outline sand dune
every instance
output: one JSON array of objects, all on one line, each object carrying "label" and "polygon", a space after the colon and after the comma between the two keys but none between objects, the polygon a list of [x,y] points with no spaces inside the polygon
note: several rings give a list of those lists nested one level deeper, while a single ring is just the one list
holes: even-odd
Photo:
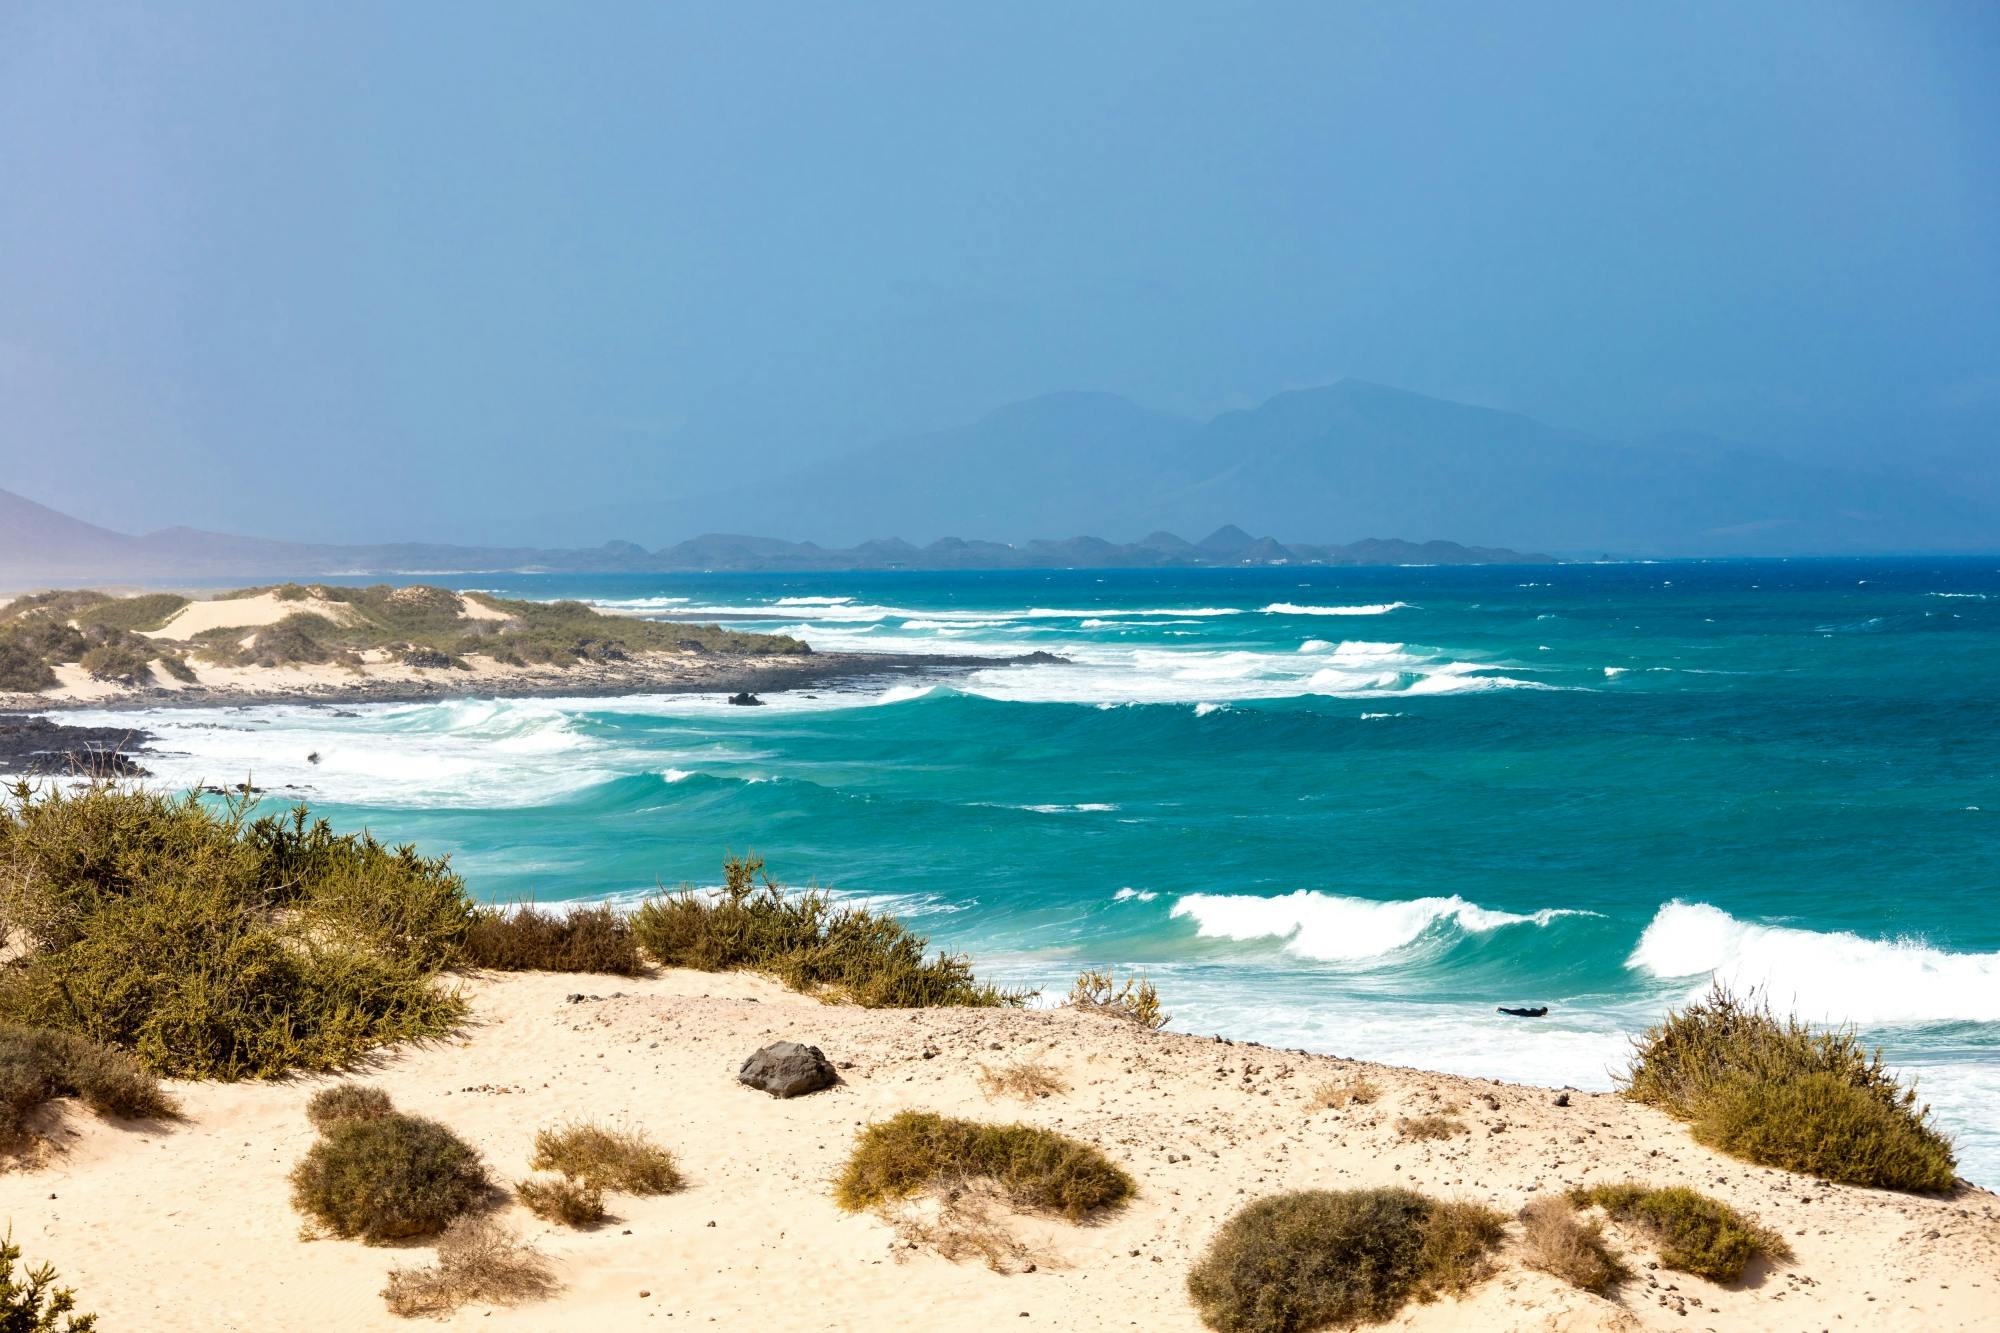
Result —
[{"label": "sand dune", "polygon": [[[1755,1213],[1789,1237],[1798,1258],[1731,1290],[1646,1265],[1652,1252],[1620,1232],[1640,1275],[1605,1301],[1502,1257],[1500,1270],[1463,1299],[1407,1308],[1392,1328],[1469,1330],[1994,1328],[2000,1321],[2000,1202],[1982,1190],[1944,1201],[1831,1185],[1714,1156],[1663,1115],[1607,1095],[1574,1094],[1565,1108],[1546,1090],[1457,1079],[1141,1029],[1072,1011],[873,1011],[822,1005],[758,978],[666,971],[645,979],[526,974],[472,980],[473,1020],[459,1039],[391,1052],[370,1075],[407,1110],[441,1119],[480,1148],[502,1182],[522,1176],[537,1127],[583,1114],[646,1129],[680,1156],[689,1187],[662,1199],[612,1198],[613,1222],[588,1233],[550,1227],[513,1205],[501,1215],[555,1259],[564,1287],[551,1301],[508,1309],[464,1308],[451,1327],[655,1329],[689,1323],[760,1329],[1197,1329],[1184,1275],[1221,1220],[1251,1197],[1288,1188],[1399,1184],[1513,1208],[1576,1181],[1636,1177],[1694,1185]],[[31,1258],[52,1260],[109,1329],[404,1329],[377,1295],[389,1268],[427,1261],[429,1251],[300,1238],[285,1175],[313,1141],[302,1107],[323,1079],[272,1084],[176,1085],[189,1119],[169,1128],[118,1127],[70,1113],[46,1164],[0,1174],[0,1208]],[[1036,1271],[1005,1274],[908,1246],[884,1219],[840,1213],[828,1189],[860,1125],[911,1107],[1040,1124],[1095,1142],[1137,1177],[1139,1196],[1100,1225],[1018,1222]],[[735,1067],[757,1045],[786,1037],[815,1043],[844,1068],[841,1087],[777,1102],[734,1082]],[[1072,1091],[1030,1103],[987,1100],[976,1083],[980,1065],[1033,1054],[1062,1072]],[[1312,1113],[1307,1102],[1318,1081],[1361,1072],[1384,1088],[1375,1105]],[[1421,1146],[1397,1139],[1398,1115],[1455,1106],[1472,1134]]]}]

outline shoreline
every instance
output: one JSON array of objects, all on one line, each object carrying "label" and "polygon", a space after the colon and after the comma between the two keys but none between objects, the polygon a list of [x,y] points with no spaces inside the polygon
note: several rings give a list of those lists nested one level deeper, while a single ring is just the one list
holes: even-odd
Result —
[{"label": "shoreline", "polygon": [[1021,664],[1058,664],[1065,660],[1044,652],[1005,657],[943,654],[817,652],[809,654],[704,659],[662,654],[660,660],[580,664],[572,667],[463,671],[439,668],[420,674],[335,676],[292,667],[265,668],[219,685],[131,687],[87,693],[70,684],[40,694],[0,693],[0,717],[83,711],[133,711],[176,708],[236,708],[286,704],[356,705],[437,702],[478,698],[596,698],[654,694],[776,693]]},{"label": "shoreline", "polygon": [[[1158,1033],[1076,1009],[872,1009],[824,1004],[755,974],[658,969],[641,976],[472,972],[462,978],[472,1009],[456,1037],[384,1048],[356,1077],[467,1138],[506,1182],[522,1174],[536,1129],[580,1115],[645,1130],[681,1158],[687,1188],[658,1198],[616,1197],[607,1226],[572,1232],[504,1204],[497,1218],[550,1256],[562,1286],[550,1299],[497,1308],[471,1304],[439,1322],[448,1327],[645,1329],[682,1321],[787,1329],[986,1327],[1199,1330],[1184,1278],[1225,1217],[1254,1198],[1289,1189],[1400,1186],[1513,1211],[1572,1185],[1630,1178],[1689,1185],[1739,1206],[1786,1235],[1797,1256],[1725,1287],[1659,1267],[1645,1237],[1614,1223],[1610,1235],[1637,1272],[1603,1297],[1524,1266],[1513,1226],[1492,1274],[1463,1294],[1402,1309],[1392,1326],[1437,1333],[1830,1327],[1988,1328],[2000,1273],[2000,1198],[1975,1186],[1937,1197],[1835,1185],[1714,1154],[1663,1113],[1620,1097],[1461,1077],[1170,1031]],[[306,1076],[271,1082],[169,1084],[188,1114],[176,1125],[107,1122],[68,1108],[44,1161],[0,1173],[0,1206],[31,1259],[50,1262],[109,1327],[410,1329],[378,1297],[387,1270],[428,1259],[426,1248],[299,1240],[285,1175],[313,1140],[303,1104],[330,1079]],[[996,1218],[1034,1263],[1005,1273],[916,1244],[894,1218],[841,1212],[829,1192],[860,1126],[910,1109],[1043,1126],[1097,1145],[1138,1182],[1128,1205],[1082,1227],[1002,1209]],[[818,1045],[841,1072],[827,1091],[779,1101],[736,1084],[741,1059],[774,1039]],[[1047,1065],[1067,1089],[1027,1100],[981,1090],[981,1068],[1024,1060]],[[1398,1118],[1439,1113],[1462,1117],[1469,1132],[1429,1143],[1399,1133]],[[1378,1090],[1367,1105],[1315,1106],[1318,1085],[1364,1079]],[[813,1300],[778,1299],[809,1271]]]}]

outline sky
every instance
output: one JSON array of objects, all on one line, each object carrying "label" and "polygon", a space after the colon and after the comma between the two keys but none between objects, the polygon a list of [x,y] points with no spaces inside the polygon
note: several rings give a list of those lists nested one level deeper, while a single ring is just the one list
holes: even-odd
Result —
[{"label": "sky", "polygon": [[1692,428],[1830,463],[1922,469],[1952,485],[1994,486],[2000,428],[2000,7],[1989,3],[1379,4],[599,4],[87,5],[16,0],[0,8],[0,486],[125,531],[177,524],[309,539],[572,540],[558,517],[602,500],[680,499],[1061,389],[1103,390],[1197,418],[1280,392],[1354,376],[1625,438]]}]

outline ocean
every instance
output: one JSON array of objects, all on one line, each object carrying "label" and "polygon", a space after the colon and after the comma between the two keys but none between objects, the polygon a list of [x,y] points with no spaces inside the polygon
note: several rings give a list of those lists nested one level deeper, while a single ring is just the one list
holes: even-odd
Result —
[{"label": "ocean", "polygon": [[[477,895],[492,900],[636,899],[661,885],[716,884],[725,852],[754,850],[784,882],[819,884],[881,904],[999,980],[1059,995],[1086,965],[1146,972],[1159,987],[1175,1028],[1466,1074],[1591,1089],[1611,1087],[1635,1033],[1718,977],[1816,1021],[1853,1024],[1919,1086],[1957,1142],[1965,1175],[2000,1181],[2000,562],[1925,560],[1578,564],[1561,566],[766,575],[471,576],[442,582],[527,598],[579,597],[630,615],[733,619],[835,649],[1016,655],[1042,649],[1071,660],[803,691],[743,709],[706,696],[121,712],[161,736],[152,766],[165,783],[250,781],[389,839],[451,852]],[[1544,1019],[1503,1018],[1500,1005],[1549,1005]]]}]

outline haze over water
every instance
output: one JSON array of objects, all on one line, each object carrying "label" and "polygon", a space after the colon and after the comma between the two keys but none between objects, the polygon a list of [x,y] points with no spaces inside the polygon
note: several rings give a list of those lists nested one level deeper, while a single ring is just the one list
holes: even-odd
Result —
[{"label": "haze over water", "polygon": [[[2000,1094],[2000,789],[2000,563],[1989,559],[955,575],[477,576],[461,586],[792,632],[821,648],[1061,655],[1072,660],[773,696],[764,709],[732,708],[716,696],[120,713],[160,733],[166,781],[253,781],[384,836],[449,851],[485,899],[633,897],[660,883],[716,883],[725,849],[756,849],[780,877],[872,896],[996,978],[1058,992],[1086,964],[1145,969],[1159,983],[1176,1028],[1511,1079],[1608,1087],[1632,1033],[1718,976],[1811,1019],[1854,1023],[1923,1082],[1976,1181],[2000,1178],[2000,1134],[1986,1111]],[[1546,1004],[1546,1020],[1505,1019],[1496,1004]]]}]

